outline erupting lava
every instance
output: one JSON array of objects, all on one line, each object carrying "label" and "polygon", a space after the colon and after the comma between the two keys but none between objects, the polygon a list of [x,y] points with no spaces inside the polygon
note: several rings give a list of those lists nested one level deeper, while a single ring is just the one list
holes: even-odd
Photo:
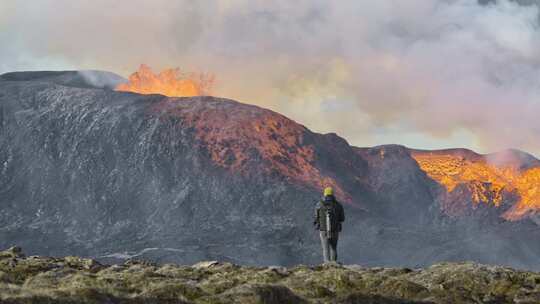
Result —
[{"label": "erupting lava", "polygon": [[172,69],[166,69],[155,75],[149,66],[142,64],[137,72],[130,75],[128,83],[119,84],[116,88],[117,91],[125,91],[143,94],[160,94],[172,97],[187,97],[205,95],[209,95],[214,81],[214,76],[210,74],[196,73],[187,73],[181,72],[179,68]]},{"label": "erupting lava", "polygon": [[[519,220],[528,214],[540,211],[540,167],[536,166],[525,169],[521,169],[519,164],[514,163],[502,164],[493,164],[489,162],[487,157],[480,155],[465,156],[460,153],[445,152],[413,152],[412,155],[427,175],[445,187],[448,193],[452,193],[460,184],[466,186],[470,192],[472,204],[491,204],[498,208],[504,201],[505,194],[515,193],[519,196],[518,201],[508,210],[503,214],[504,218],[510,220]],[[449,205],[444,207],[451,209]],[[452,210],[446,210],[452,214]]]}]

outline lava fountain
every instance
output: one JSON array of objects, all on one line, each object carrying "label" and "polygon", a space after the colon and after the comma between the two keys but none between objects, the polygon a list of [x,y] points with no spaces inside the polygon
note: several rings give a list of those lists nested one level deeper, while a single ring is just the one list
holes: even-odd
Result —
[{"label": "lava fountain", "polygon": [[130,75],[127,83],[123,83],[117,86],[114,90],[121,91],[132,92],[142,94],[160,94],[172,97],[186,97],[206,95],[210,94],[214,81],[214,75],[202,73],[189,73],[183,72],[178,68],[171,68],[163,70],[156,75],[149,66],[142,64],[137,71]]}]

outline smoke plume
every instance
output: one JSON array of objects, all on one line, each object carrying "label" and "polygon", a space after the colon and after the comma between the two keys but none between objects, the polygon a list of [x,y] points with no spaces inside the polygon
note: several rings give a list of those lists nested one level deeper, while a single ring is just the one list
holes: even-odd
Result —
[{"label": "smoke plume", "polygon": [[317,131],[338,133],[357,145],[399,143],[422,148],[464,146],[484,152],[512,148],[524,149],[539,156],[540,112],[540,42],[538,1],[480,0],[343,1],[333,2],[320,0],[280,1],[176,1],[170,0],[115,2],[102,0],[90,1],[49,0],[36,2],[4,1],[0,3],[0,71],[51,69],[104,69],[127,76],[143,62],[159,69],[178,66],[189,71],[213,72],[217,78],[214,94],[268,107],[283,113]]}]

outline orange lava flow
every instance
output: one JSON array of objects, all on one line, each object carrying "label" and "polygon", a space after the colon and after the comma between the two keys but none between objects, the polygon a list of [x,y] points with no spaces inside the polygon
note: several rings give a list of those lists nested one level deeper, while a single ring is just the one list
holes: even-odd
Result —
[{"label": "orange lava flow", "polygon": [[114,90],[131,92],[143,94],[160,94],[171,97],[187,97],[205,95],[209,94],[214,81],[214,76],[200,73],[182,73],[179,68],[169,69],[165,69],[156,75],[149,66],[142,64],[137,71],[129,76],[129,81],[118,85]]},{"label": "orange lava flow", "polygon": [[507,218],[514,220],[521,218],[531,211],[534,212],[540,210],[540,168],[533,168],[528,170],[523,174],[514,183],[519,192],[521,196],[521,201],[511,212],[507,213]]},{"label": "orange lava flow", "polygon": [[519,195],[519,200],[501,216],[508,220],[518,220],[524,218],[526,215],[540,211],[540,167],[533,167],[523,171],[510,166],[498,166],[491,164],[483,157],[479,156],[475,159],[469,159],[462,156],[442,153],[418,152],[413,152],[412,156],[418,163],[421,169],[431,178],[445,187],[448,193],[454,191],[458,185],[465,185],[471,193],[471,201],[475,204],[491,204],[498,208],[503,202],[503,191],[509,193],[514,192]]},{"label": "orange lava flow", "polygon": [[[228,102],[217,102],[211,106],[193,109],[188,107],[177,106],[166,111],[167,114],[182,118],[183,123],[194,127],[196,140],[209,154],[210,158],[215,165],[248,176],[282,176],[291,182],[306,185],[321,192],[324,187],[331,186],[338,197],[345,203],[352,203],[352,196],[342,189],[335,179],[320,172],[316,165],[316,153],[314,145],[304,143],[304,138],[308,132],[306,128],[280,115],[267,110],[261,110],[254,106],[228,106]],[[206,105],[212,104],[209,100]]]}]

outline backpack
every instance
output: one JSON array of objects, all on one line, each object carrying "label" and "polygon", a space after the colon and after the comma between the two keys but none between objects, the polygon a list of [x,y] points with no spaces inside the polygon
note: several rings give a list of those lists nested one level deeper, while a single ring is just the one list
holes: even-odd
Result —
[{"label": "backpack", "polygon": [[335,203],[331,203],[321,202],[321,206],[318,212],[319,223],[320,231],[325,231],[330,235],[339,232],[341,227],[337,217],[338,217],[336,208]]}]

